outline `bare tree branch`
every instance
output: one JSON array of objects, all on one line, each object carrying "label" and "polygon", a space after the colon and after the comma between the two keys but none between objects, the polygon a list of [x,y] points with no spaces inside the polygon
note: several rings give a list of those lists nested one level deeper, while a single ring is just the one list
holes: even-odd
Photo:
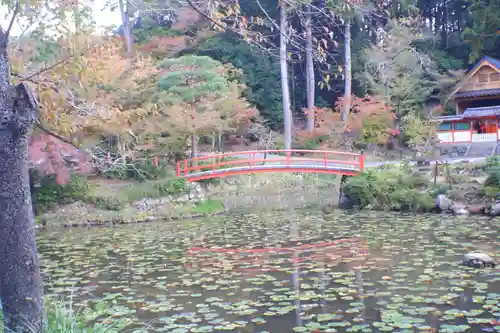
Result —
[{"label": "bare tree branch", "polygon": [[7,41],[8,43],[9,36],[13,25],[17,15],[18,15],[20,8],[20,0],[17,0],[15,6],[14,12],[13,13],[8,27],[5,33],[5,38]]}]

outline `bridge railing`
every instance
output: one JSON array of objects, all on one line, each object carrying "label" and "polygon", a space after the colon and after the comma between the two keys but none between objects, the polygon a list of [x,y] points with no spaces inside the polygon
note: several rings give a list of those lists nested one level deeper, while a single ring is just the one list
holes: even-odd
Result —
[{"label": "bridge railing", "polygon": [[[194,173],[227,169],[239,167],[250,167],[268,165],[277,165],[289,167],[308,165],[313,165],[319,168],[345,168],[357,171],[363,171],[364,167],[364,155],[356,153],[321,150],[305,150],[301,149],[281,150],[265,150],[243,151],[209,155],[198,157],[177,162],[176,167],[176,172],[177,176],[187,176]],[[307,154],[311,156],[303,156]]]}]

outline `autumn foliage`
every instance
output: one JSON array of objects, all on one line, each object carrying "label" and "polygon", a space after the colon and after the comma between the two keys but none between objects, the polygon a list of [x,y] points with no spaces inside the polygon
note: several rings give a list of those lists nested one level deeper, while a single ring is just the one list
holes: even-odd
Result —
[{"label": "autumn foliage", "polygon": [[[243,87],[236,82],[233,69],[207,57],[183,57],[164,61],[162,66],[149,55],[137,54],[132,59],[124,56],[122,43],[118,38],[84,37],[75,35],[61,38],[54,43],[54,52],[47,55],[40,54],[38,45],[29,41],[12,45],[11,56],[16,80],[26,82],[36,94],[39,104],[38,124],[44,134],[32,142],[31,155],[32,164],[38,166],[44,174],[59,174],[58,181],[65,182],[70,174],[66,156],[76,155],[77,147],[87,150],[99,169],[124,168],[136,159],[153,158],[159,154],[168,154],[186,150],[188,136],[215,132],[226,133],[235,130],[242,124],[256,117],[259,113],[241,95]],[[111,153],[99,148],[98,153],[92,153],[92,148],[113,137],[114,146]],[[163,47],[170,48],[169,44],[159,43]],[[73,154],[67,152],[73,144]],[[54,133],[55,137],[51,139],[49,133]]]},{"label": "autumn foliage", "polygon": [[[350,99],[351,110],[346,124],[345,131],[355,134],[361,143],[386,144],[389,138],[395,133],[394,129],[396,117],[393,108],[381,97],[368,95],[363,97],[359,97],[352,95]],[[335,109],[339,111],[343,108],[347,100],[342,97],[335,104]]]},{"label": "autumn foliage", "polygon": [[[305,130],[300,130],[296,132],[296,144],[300,146],[304,146],[306,142],[314,140],[318,143],[331,147],[341,145],[342,139],[347,133],[357,139],[358,142],[367,144],[371,143],[378,144],[386,144],[390,136],[395,134],[395,116],[391,107],[387,104],[383,98],[376,96],[366,96],[362,97],[350,96],[351,111],[346,122],[341,121],[340,113],[346,102],[345,98],[340,98],[335,104],[334,110],[327,108],[320,108],[316,107],[312,111],[314,115],[315,124],[312,133]],[[304,109],[307,118],[310,114],[310,110]]]}]

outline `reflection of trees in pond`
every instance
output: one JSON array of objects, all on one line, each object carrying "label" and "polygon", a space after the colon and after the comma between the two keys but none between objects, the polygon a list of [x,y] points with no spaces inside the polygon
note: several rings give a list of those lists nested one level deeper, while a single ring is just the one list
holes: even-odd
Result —
[{"label": "reflection of trees in pond", "polygon": [[[209,271],[212,275],[215,271],[226,270],[241,272],[246,279],[256,277],[264,273],[274,272],[275,273],[286,272],[291,275],[291,281],[294,293],[293,302],[295,309],[295,320],[297,326],[302,326],[303,322],[301,316],[304,306],[311,306],[307,302],[303,305],[301,299],[301,273],[307,275],[312,274],[320,276],[318,289],[324,294],[331,278],[325,274],[325,269],[343,262],[347,262],[348,267],[357,269],[357,265],[368,255],[368,248],[366,243],[359,237],[342,238],[331,241],[304,244],[301,240],[300,224],[296,222],[291,222],[288,227],[289,231],[289,240],[286,247],[240,248],[222,248],[191,247],[188,251],[188,262],[184,265],[188,270],[195,268],[202,271]],[[320,311],[327,313],[326,301],[323,296],[319,301]],[[196,245],[202,244],[203,240],[197,237]],[[358,287],[362,289],[362,283],[357,279]],[[241,286],[242,292],[245,293],[245,288]],[[358,295],[362,295],[362,291],[358,291]],[[306,238],[305,242],[312,241]],[[307,299],[307,291],[304,298]]]},{"label": "reflection of trees in pond", "polygon": [[[40,232],[39,238],[43,261],[50,265],[44,271],[53,285],[47,284],[47,292],[60,295],[71,287],[58,284],[82,275],[86,288],[100,281],[101,287],[91,292],[95,297],[104,298],[115,294],[120,308],[111,311],[122,311],[125,307],[137,310],[137,314],[127,314],[127,318],[139,317],[140,322],[172,317],[184,313],[193,312],[199,326],[205,325],[204,312],[198,312],[198,305],[210,311],[220,320],[231,322],[246,320],[249,326],[235,330],[239,332],[291,332],[296,323],[297,309],[301,309],[300,319],[305,327],[312,323],[327,326],[331,322],[349,322],[351,327],[382,322],[394,314],[421,320],[415,324],[439,328],[443,323],[452,324],[457,319],[445,312],[451,309],[460,311],[481,309],[485,302],[500,289],[494,270],[477,273],[457,265],[467,246],[477,246],[462,236],[463,221],[451,218],[448,227],[442,230],[433,226],[442,216],[408,216],[393,213],[369,212],[317,214],[309,210],[225,216],[173,224],[155,223],[86,230],[82,229],[60,232],[49,238],[50,233]],[[471,216],[466,226],[492,232],[492,241],[484,241],[494,247],[498,238],[498,228],[492,228],[496,222]],[[362,246],[352,241],[329,246],[306,248],[341,239],[348,239],[359,234],[363,242]],[[212,247],[233,252],[209,252],[194,251],[187,257],[186,251],[190,246],[208,250]],[[367,250],[364,256],[359,258],[354,254],[356,246]],[[252,327],[251,319],[263,319],[267,322]],[[479,333],[480,324],[471,324],[470,332]],[[395,331],[399,328],[384,324],[382,331]],[[498,311],[484,309],[484,317],[490,317]],[[483,303],[472,302],[471,298],[486,297]],[[432,307],[440,312],[427,313],[419,312]],[[79,292],[77,302],[90,297]],[[127,268],[127,260],[134,256],[134,265]],[[164,328],[164,323],[160,322],[152,330]],[[257,250],[253,252],[234,252],[247,249]],[[346,327],[337,327],[338,332],[345,332]],[[118,244],[119,248],[111,251],[113,244]],[[365,242],[374,246],[369,251]],[[185,324],[181,317],[178,322]]]},{"label": "reflection of trees in pond", "polygon": [[324,179],[318,175],[310,174],[279,174],[266,176],[258,175],[253,175],[249,176],[248,181],[237,189],[230,189],[224,192],[218,193],[222,196],[225,206],[233,211],[252,212],[258,212],[279,209],[287,209],[311,207],[322,207],[326,205],[337,204],[339,192],[339,180],[332,176],[328,179]]},{"label": "reflection of trees in pond", "polygon": [[[301,313],[301,296],[300,287],[301,273],[307,274],[314,267],[334,266],[347,259],[351,265],[364,259],[368,252],[366,245],[360,237],[351,237],[328,242],[324,242],[312,244],[305,244],[280,248],[213,248],[193,247],[188,250],[188,258],[185,267],[188,271],[194,269],[209,272],[213,274],[218,271],[237,271],[247,278],[253,278],[265,273],[273,272],[277,274],[284,272],[291,274],[291,281],[294,292],[295,317],[297,326],[302,326]],[[292,241],[301,244],[297,237],[298,231],[296,226],[291,228]],[[320,268],[319,273],[325,289],[328,278]]]}]

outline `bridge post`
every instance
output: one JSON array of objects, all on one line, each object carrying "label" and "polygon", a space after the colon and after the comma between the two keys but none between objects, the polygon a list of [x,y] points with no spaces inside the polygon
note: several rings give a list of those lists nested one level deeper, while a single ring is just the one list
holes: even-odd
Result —
[{"label": "bridge post", "polygon": [[364,152],[362,149],[359,156],[359,162],[360,172],[363,172],[364,168],[365,161],[364,158]]},{"label": "bridge post", "polygon": [[[345,183],[351,176],[347,175],[342,175],[339,187],[339,191],[338,206],[341,207],[344,202],[346,198],[344,195],[343,190],[343,186]],[[360,159],[362,156],[364,155],[360,155]]]}]

